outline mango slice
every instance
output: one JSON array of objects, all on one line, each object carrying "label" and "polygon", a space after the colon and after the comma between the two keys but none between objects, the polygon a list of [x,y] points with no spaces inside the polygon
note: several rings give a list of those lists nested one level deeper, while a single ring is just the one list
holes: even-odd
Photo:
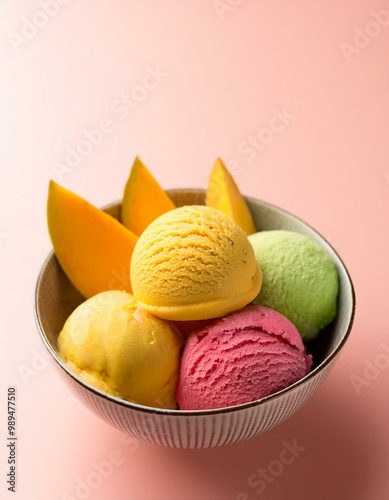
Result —
[{"label": "mango slice", "polygon": [[215,163],[211,173],[206,194],[206,205],[220,210],[231,218],[248,234],[256,232],[253,218],[248,207],[233,178],[221,160],[218,158]]},{"label": "mango slice", "polygon": [[47,206],[47,216],[49,233],[56,256],[62,268],[70,280],[83,296],[88,298],[100,292],[110,290],[124,290],[131,293],[130,275],[129,271],[131,258],[137,237],[115,219],[92,205],[84,199],[54,182],[50,181]]},{"label": "mango slice", "polygon": [[139,236],[150,223],[158,217],[168,211],[177,207],[137,156],[136,157],[126,184],[122,203],[121,220],[123,225]]}]

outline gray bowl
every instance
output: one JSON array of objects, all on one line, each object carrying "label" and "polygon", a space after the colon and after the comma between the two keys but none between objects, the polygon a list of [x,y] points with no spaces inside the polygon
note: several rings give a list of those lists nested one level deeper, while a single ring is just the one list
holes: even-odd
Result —
[{"label": "gray bowl", "polygon": [[[157,409],[128,402],[106,394],[82,381],[65,365],[56,352],[56,339],[67,317],[84,299],[72,285],[62,270],[54,254],[50,254],[43,266],[37,281],[35,300],[35,313],[39,334],[50,355],[54,365],[77,397],[99,417],[126,433],[153,443],[178,448],[207,448],[221,446],[249,439],[270,429],[290,417],[306,403],[324,380],[345,344],[352,327],[355,305],[355,297],[352,283],[344,264],[333,248],[315,230],[299,219],[283,210],[272,205],[252,198],[246,198],[253,215],[258,230],[283,229],[305,234],[315,240],[330,256],[338,270],[340,282],[338,313],[335,320],[320,337],[308,344],[308,351],[314,355],[314,369],[302,379],[285,389],[260,400],[227,408],[202,411],[188,411]],[[203,190],[184,189],[167,191],[177,205],[204,204],[205,194]],[[104,209],[112,216],[120,219],[120,204],[116,203]]]}]

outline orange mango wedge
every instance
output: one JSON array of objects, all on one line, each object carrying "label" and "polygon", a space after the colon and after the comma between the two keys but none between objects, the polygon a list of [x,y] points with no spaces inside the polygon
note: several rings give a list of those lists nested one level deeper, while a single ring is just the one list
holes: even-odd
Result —
[{"label": "orange mango wedge", "polygon": [[161,215],[170,210],[176,208],[176,206],[138,157],[136,157],[131,170],[130,175],[126,184],[122,203],[121,218],[122,224],[135,234],[139,236],[149,224]]},{"label": "orange mango wedge", "polygon": [[248,234],[256,232],[253,218],[246,202],[233,178],[221,160],[218,158],[215,163],[210,176],[206,194],[206,205],[218,209],[227,215]]},{"label": "orange mango wedge", "polygon": [[47,207],[47,216],[49,233],[56,256],[62,268],[70,280],[83,296],[88,298],[100,292],[110,290],[124,290],[131,292],[130,276],[129,272],[132,253],[137,239],[135,235],[114,218],[92,205],[84,199],[54,182],[50,180]]}]

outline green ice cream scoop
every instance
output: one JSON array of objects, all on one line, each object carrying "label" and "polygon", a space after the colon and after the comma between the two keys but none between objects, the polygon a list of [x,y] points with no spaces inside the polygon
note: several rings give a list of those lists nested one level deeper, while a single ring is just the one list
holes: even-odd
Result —
[{"label": "green ice cream scoop", "polygon": [[274,309],[288,318],[296,327],[305,341],[310,340],[318,335],[320,331],[334,319],[337,311],[338,279],[337,271],[333,262],[327,253],[314,241],[308,237],[294,232],[282,230],[272,230],[255,233],[249,236],[258,264],[262,270],[263,278],[261,291],[253,302]]}]

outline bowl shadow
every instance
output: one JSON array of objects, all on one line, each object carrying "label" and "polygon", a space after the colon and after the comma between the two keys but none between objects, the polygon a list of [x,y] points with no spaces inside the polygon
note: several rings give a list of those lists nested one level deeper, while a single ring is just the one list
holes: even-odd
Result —
[{"label": "bowl shadow", "polygon": [[[167,489],[174,488],[178,474],[185,478],[196,477],[199,482],[211,485],[212,493],[209,500],[253,500],[259,496],[263,499],[314,500],[366,500],[369,496],[368,488],[373,480],[374,449],[379,448],[379,436],[375,435],[372,421],[367,409],[351,397],[348,401],[341,393],[335,393],[324,387],[319,390],[308,404],[293,417],[271,430],[250,440],[220,448],[192,450],[166,448],[147,443],[142,445],[147,466],[162,468]],[[285,447],[285,442],[292,446],[297,443],[300,453],[293,463],[284,466],[282,473],[278,477],[267,474],[272,480],[266,481],[266,489],[258,493],[259,480],[258,471],[267,469],[271,463],[278,460],[281,452]],[[194,490],[186,499],[197,498]],[[162,490],[160,498],[165,498]]]}]

